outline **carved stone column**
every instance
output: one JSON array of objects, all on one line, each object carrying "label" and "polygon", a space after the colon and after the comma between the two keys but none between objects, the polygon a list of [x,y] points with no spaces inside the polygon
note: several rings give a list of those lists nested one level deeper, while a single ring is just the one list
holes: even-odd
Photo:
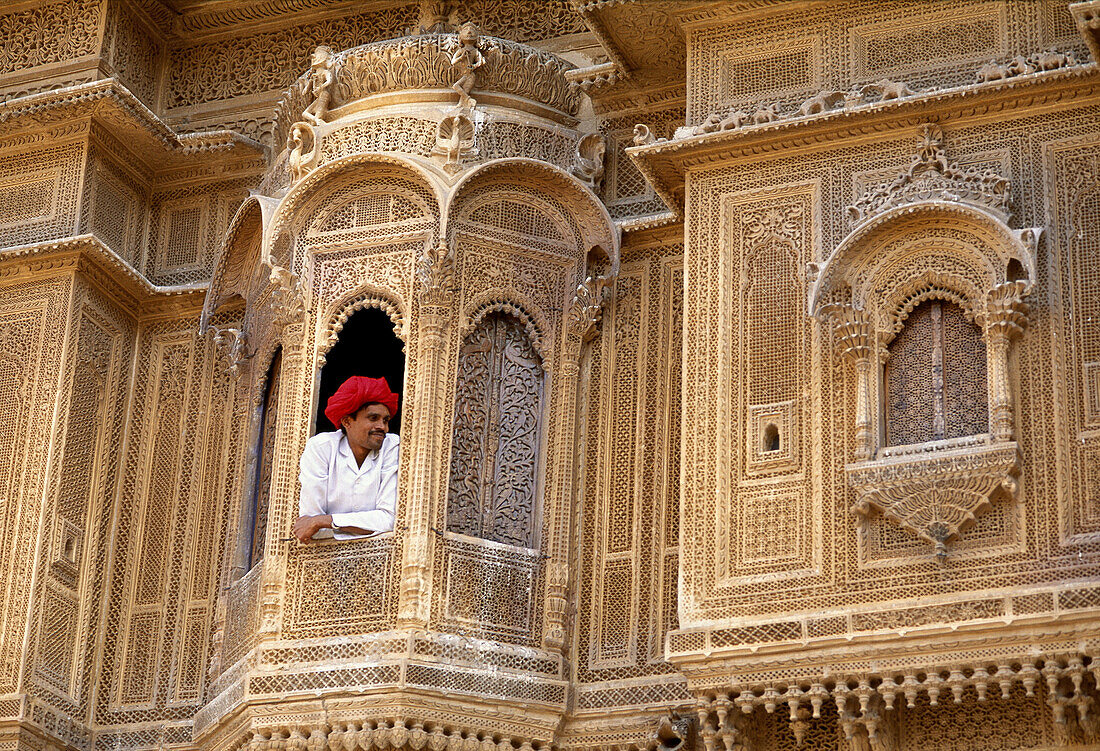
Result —
[{"label": "carved stone column", "polygon": [[[575,463],[568,458],[574,455],[577,434],[578,404],[582,353],[586,352],[586,346],[598,333],[603,304],[610,295],[611,278],[591,275],[576,290],[570,314],[570,337],[560,364],[560,382],[563,386],[562,402],[572,407],[561,410],[559,438],[557,447],[558,459],[554,463],[563,474],[561,483],[562,492],[554,510],[557,520],[553,526],[560,530],[567,530],[574,489]],[[546,554],[549,559],[547,566],[547,601],[544,619],[544,646],[548,649],[560,650],[564,646],[569,575],[568,557],[569,535],[561,534],[547,541]]]},{"label": "carved stone column", "polygon": [[440,384],[445,348],[444,333],[453,298],[454,250],[444,238],[427,248],[421,258],[418,274],[421,281],[417,355],[419,359],[419,372],[416,385],[417,401],[424,407],[416,417],[416,451],[410,465],[421,470],[414,473],[406,498],[409,505],[407,519],[408,529],[402,567],[402,575],[397,624],[404,627],[424,627],[428,625],[430,605],[432,509],[439,485],[439,460],[442,438],[435,422],[438,418],[432,407],[440,400]]},{"label": "carved stone column", "polygon": [[837,352],[844,359],[852,363],[856,371],[857,383],[855,430],[855,457],[857,461],[869,460],[874,452],[874,428],[875,412],[872,405],[873,381],[875,374],[873,329],[869,318],[863,310],[846,307],[830,311],[830,317],[834,322]]},{"label": "carved stone column", "polygon": [[987,383],[989,394],[989,428],[993,440],[999,442],[1012,440],[1014,431],[1012,396],[1008,363],[1011,341],[1022,333],[1026,325],[1029,307],[1022,299],[1027,293],[1027,283],[1020,281],[1001,283],[988,293],[984,318],[984,332],[988,354]]}]

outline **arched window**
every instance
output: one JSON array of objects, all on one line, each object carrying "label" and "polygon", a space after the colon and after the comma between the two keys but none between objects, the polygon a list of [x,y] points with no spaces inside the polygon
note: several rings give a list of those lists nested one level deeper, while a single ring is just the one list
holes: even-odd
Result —
[{"label": "arched window", "polygon": [[987,363],[985,343],[980,328],[970,320],[959,305],[940,299],[930,299],[923,302],[909,314],[902,329],[890,344],[886,370],[886,429],[887,445],[906,445],[986,433],[989,429],[987,389]]},{"label": "arched window", "polygon": [[514,315],[500,311],[487,314],[465,338],[459,355],[447,518],[448,531],[528,548],[535,546],[535,517],[543,375],[541,360],[522,321]]},{"label": "arched window", "polygon": [[246,570],[250,570],[263,556],[266,539],[266,533],[274,452],[280,376],[281,370],[281,348],[276,350],[265,376],[259,419],[259,430],[256,442],[256,459],[251,510],[252,523],[250,533],[249,556]]},{"label": "arched window", "polygon": [[[339,335],[339,339],[326,356],[325,365],[321,372],[319,396],[315,421],[315,433],[336,430],[324,415],[324,408],[328,399],[345,380],[354,375],[385,378],[392,390],[401,396],[403,391],[405,360],[402,342],[395,332],[394,324],[383,310],[375,307],[367,307],[357,311],[348,318]],[[404,403],[402,399],[400,412],[390,421],[389,432],[399,433]]]}]

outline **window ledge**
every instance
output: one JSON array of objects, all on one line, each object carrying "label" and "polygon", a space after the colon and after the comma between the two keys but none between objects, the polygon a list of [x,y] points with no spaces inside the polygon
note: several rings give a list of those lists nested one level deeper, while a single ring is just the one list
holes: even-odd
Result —
[{"label": "window ledge", "polygon": [[876,459],[846,465],[846,471],[849,483],[857,493],[858,499],[851,510],[859,516],[868,517],[880,512],[888,519],[934,545],[936,558],[942,562],[947,554],[948,544],[976,521],[978,515],[985,511],[999,495],[1015,496],[1021,463],[1018,445],[1012,441],[994,442],[989,434],[882,449]]}]

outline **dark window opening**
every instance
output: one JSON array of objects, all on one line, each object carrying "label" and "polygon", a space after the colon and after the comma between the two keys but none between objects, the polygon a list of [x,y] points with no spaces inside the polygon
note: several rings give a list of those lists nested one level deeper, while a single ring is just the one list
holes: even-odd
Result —
[{"label": "dark window opening", "polygon": [[[349,317],[339,335],[339,339],[329,352],[320,376],[320,386],[315,421],[315,433],[337,430],[324,415],[324,408],[329,398],[346,379],[355,375],[375,378],[384,377],[392,390],[402,397],[405,368],[403,345],[389,316],[379,308],[369,307],[357,311]],[[399,402],[399,412],[390,422],[389,430],[393,433],[400,433],[401,418],[405,407],[403,397]]]},{"label": "dark window opening", "polygon": [[259,420],[259,431],[256,443],[256,458],[252,497],[249,557],[247,569],[251,569],[263,556],[265,544],[274,454],[279,385],[281,368],[281,349],[277,349],[265,376],[265,380]]},{"label": "dark window opening", "polygon": [[768,452],[777,451],[781,448],[779,431],[776,425],[769,423],[766,427],[763,434],[763,451]]},{"label": "dark window opening", "polygon": [[933,299],[921,304],[910,313],[903,328],[890,344],[886,372],[886,411],[887,445],[907,445],[988,433],[987,365],[985,345],[981,329],[968,318],[961,307],[945,300]]}]

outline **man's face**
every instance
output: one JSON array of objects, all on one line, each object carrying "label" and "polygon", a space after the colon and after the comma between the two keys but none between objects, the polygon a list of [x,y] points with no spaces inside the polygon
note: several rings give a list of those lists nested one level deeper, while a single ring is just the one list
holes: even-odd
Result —
[{"label": "man's face", "polygon": [[390,413],[387,407],[378,403],[372,403],[362,406],[354,415],[345,416],[341,421],[341,426],[345,429],[349,443],[363,447],[370,451],[374,451],[380,449],[388,429],[390,418]]}]

